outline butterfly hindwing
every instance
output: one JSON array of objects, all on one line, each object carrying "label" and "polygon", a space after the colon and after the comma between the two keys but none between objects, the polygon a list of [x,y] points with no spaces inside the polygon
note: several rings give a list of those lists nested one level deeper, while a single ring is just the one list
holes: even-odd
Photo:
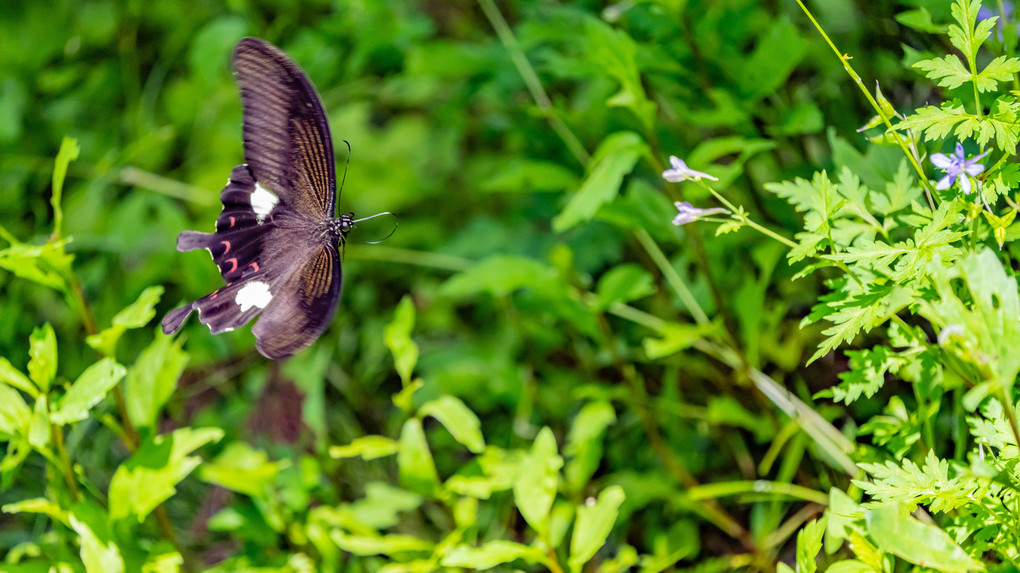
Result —
[{"label": "butterfly hindwing", "polygon": [[240,281],[229,283],[220,289],[193,302],[172,311],[165,316],[162,322],[163,331],[167,334],[175,333],[191,313],[197,311],[201,323],[209,327],[211,334],[228,332],[247,323],[265,309],[272,301],[275,293],[279,292],[282,277],[266,271],[260,271]]},{"label": "butterfly hindwing", "polygon": [[246,38],[240,41],[234,52],[233,65],[241,93],[243,108],[243,134],[245,157],[255,177],[265,188],[279,196],[282,202],[299,214],[316,221],[334,215],[336,187],[333,146],[326,116],[316,92],[301,70],[280,50],[265,41],[253,38]]},{"label": "butterfly hindwing", "polygon": [[257,339],[257,349],[265,356],[276,359],[292,355],[313,343],[331,321],[341,290],[341,269],[339,253],[333,244],[320,244],[311,251],[311,255],[281,285],[271,304],[265,310],[252,330]]}]

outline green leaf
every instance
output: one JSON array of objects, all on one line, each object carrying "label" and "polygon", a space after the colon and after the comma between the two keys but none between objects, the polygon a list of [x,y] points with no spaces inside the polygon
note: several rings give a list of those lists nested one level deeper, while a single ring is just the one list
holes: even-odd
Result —
[{"label": "green leaf", "polygon": [[865,520],[870,538],[883,550],[914,564],[943,571],[952,571],[985,570],[984,565],[967,554],[953,539],[949,534],[935,526],[922,523],[911,517],[908,506],[900,504],[885,504],[873,509],[866,510]]},{"label": "green leaf", "polygon": [[417,418],[410,418],[405,423],[401,432],[397,459],[400,483],[412,491],[427,497],[433,497],[438,490],[439,483],[438,476],[431,452],[425,437],[421,420]]},{"label": "green leaf", "polygon": [[486,179],[480,183],[479,188],[484,191],[501,192],[528,193],[548,191],[561,191],[569,188],[576,187],[578,179],[574,172],[560,164],[549,161],[544,161],[514,158],[500,164],[499,168]]},{"label": "green leaf", "polygon": [[198,477],[203,481],[241,493],[257,499],[268,499],[270,490],[281,467],[280,462],[269,462],[265,452],[253,449],[249,444],[242,442],[232,442],[214,459],[206,462],[199,469]]},{"label": "green leaf", "polygon": [[707,331],[706,327],[698,325],[671,323],[665,323],[659,330],[659,338],[648,337],[643,340],[643,348],[649,359],[653,360],[665,357],[690,347],[696,342],[706,337]]},{"label": "green leaf", "polygon": [[80,554],[87,573],[122,573],[126,568],[119,548],[115,543],[113,534],[106,519],[105,512],[93,505],[79,502],[70,512],[69,521],[70,527],[80,536]]},{"label": "green leaf", "polygon": [[153,342],[143,350],[136,361],[127,372],[124,388],[127,411],[132,424],[139,429],[155,429],[161,410],[177,388],[177,382],[189,360],[188,354],[182,350],[183,340],[164,335],[161,331],[156,333]]},{"label": "green leaf", "polygon": [[639,265],[630,263],[614,267],[608,271],[600,278],[597,289],[597,309],[604,310],[616,302],[626,303],[656,293],[656,288],[652,276]]},{"label": "green leaf", "polygon": [[69,524],[69,520],[70,512],[64,509],[58,504],[45,498],[31,498],[0,506],[0,511],[11,514],[26,513],[32,513],[48,515],[55,521],[65,524]]},{"label": "green leaf", "polygon": [[900,467],[890,460],[882,464],[863,463],[858,466],[872,476],[873,482],[854,480],[855,484],[877,501],[888,502],[919,503],[929,505],[932,512],[949,512],[974,502],[982,485],[968,476],[949,478],[949,461],[940,459],[930,450],[924,464],[921,468],[908,459],[904,459]]},{"label": "green leaf", "polygon": [[939,86],[952,89],[972,80],[973,76],[956,54],[950,54],[942,58],[936,58],[916,62],[914,66],[924,71],[929,79],[936,80]]},{"label": "green leaf", "polygon": [[47,322],[44,326],[34,329],[30,337],[30,360],[28,366],[29,376],[42,393],[47,393],[56,374],[57,364],[57,344],[55,334],[51,325]]},{"label": "green leaf", "polygon": [[530,451],[521,461],[513,485],[514,499],[519,511],[531,527],[541,535],[546,535],[549,530],[549,513],[556,496],[558,488],[559,469],[563,466],[563,461],[557,451],[556,441],[551,429],[544,427],[538,434]]},{"label": "green leaf", "polygon": [[70,264],[73,257],[64,253],[64,241],[52,241],[42,246],[36,246],[19,243],[13,244],[7,249],[0,250],[0,267],[9,271],[17,276],[65,293],[70,293],[66,276],[66,271],[70,268]]},{"label": "green leaf", "polygon": [[80,421],[88,417],[89,410],[103,399],[106,395],[124,376],[126,372],[125,368],[110,358],[104,358],[87,368],[71,386],[67,393],[57,402],[50,416],[51,422],[57,424],[67,424]]},{"label": "green leaf", "polygon": [[347,445],[343,446],[331,446],[329,449],[329,455],[334,458],[339,458],[360,457],[366,460],[370,460],[392,455],[398,452],[400,447],[400,443],[390,438],[376,435],[370,435],[357,438]]},{"label": "green leaf", "polygon": [[569,431],[564,451],[567,460],[564,470],[564,476],[572,492],[581,492],[601,462],[603,451],[603,437],[607,428],[616,421],[616,414],[610,402],[600,400],[586,403],[577,414]]},{"label": "green leaf", "polygon": [[521,559],[527,562],[541,564],[547,562],[547,558],[541,548],[503,540],[494,540],[484,543],[478,547],[471,547],[463,545],[456,546],[443,556],[441,564],[446,567],[455,567],[482,570],[489,569],[498,565]]},{"label": "green leaf", "polygon": [[597,67],[601,71],[614,78],[620,85],[620,90],[606,101],[606,105],[627,108],[633,112],[647,129],[651,129],[655,121],[656,104],[647,98],[636,62],[637,45],[626,32],[614,29],[604,22],[596,18],[585,18],[585,27],[587,46],[587,56]]},{"label": "green leaf", "polygon": [[432,550],[433,543],[407,535],[359,535],[349,534],[335,529],[330,533],[330,538],[342,550],[358,555],[391,555],[410,552],[428,552]]},{"label": "green leaf", "polygon": [[463,298],[487,291],[494,296],[502,296],[525,287],[534,287],[542,290],[558,279],[556,270],[550,266],[533,259],[515,256],[497,255],[484,260],[448,279],[440,288],[440,294],[454,298]]},{"label": "green leaf", "polygon": [[[19,392],[4,382],[0,381],[0,441],[4,436],[9,437],[20,435],[26,436],[32,419],[32,411]],[[3,364],[4,361],[0,363],[1,368]],[[0,374],[0,380],[2,379],[2,374]]]},{"label": "green leaf", "polygon": [[126,330],[140,328],[149,323],[155,315],[155,306],[159,301],[164,291],[163,286],[153,286],[145,289],[133,303],[119,312],[114,317],[111,326],[97,334],[87,337],[86,342],[92,347],[106,355],[115,356],[116,345],[120,338]]},{"label": "green leaf", "polygon": [[418,410],[421,416],[431,416],[437,419],[451,434],[457,442],[463,445],[476,454],[481,453],[485,447],[484,439],[480,428],[481,424],[478,418],[460,399],[450,395],[444,395],[439,398],[426,403]]},{"label": "green leaf", "polygon": [[590,560],[605,543],[615,523],[619,513],[619,509],[625,499],[625,495],[622,487],[615,485],[607,488],[600,493],[597,501],[589,505],[581,505],[577,507],[577,515],[571,540],[568,563],[572,572],[580,572],[585,564]]},{"label": "green leaf", "polygon": [[401,519],[399,514],[417,509],[423,504],[423,498],[418,495],[390,485],[384,482],[369,482],[364,485],[365,497],[348,505],[353,521],[363,527],[367,527],[377,530],[386,529],[398,525]]},{"label": "green leaf", "polygon": [[807,51],[807,43],[801,36],[797,27],[784,17],[773,21],[757,34],[758,38],[754,51],[742,62],[743,68],[738,77],[741,91],[749,101],[755,101],[772,94],[786,84],[791,73],[797,68]]},{"label": "green leaf", "polygon": [[159,504],[171,497],[176,491],[175,486],[201,464],[201,459],[190,454],[207,443],[219,441],[225,433],[220,428],[181,428],[168,435],[159,435],[143,442],[135,453],[117,468],[110,483],[109,494],[111,519],[117,520],[133,516],[141,523]]},{"label": "green leaf", "polygon": [[590,160],[587,174],[579,189],[572,195],[561,213],[553,219],[553,230],[559,233],[592,219],[601,206],[617,198],[623,179],[634,167],[640,157],[650,152],[640,136],[632,132],[617,132],[605,138]]},{"label": "green leaf", "polygon": [[70,162],[78,158],[80,149],[76,139],[64,137],[56,158],[52,180],[52,187],[51,204],[54,214],[54,227],[53,236],[62,237],[62,222],[63,218],[62,203],[62,192],[67,170]]},{"label": "green leaf", "polygon": [[48,401],[46,395],[41,395],[36,399],[28,434],[28,440],[34,449],[41,452],[45,452],[51,438],[50,423],[50,419],[48,409]]},{"label": "green leaf", "polygon": [[822,541],[826,528],[826,519],[822,518],[811,522],[806,525],[798,532],[797,539],[796,561],[797,565],[797,573],[814,573],[817,569],[817,556],[822,547]]},{"label": "green leaf", "polygon": [[410,383],[414,368],[417,362],[419,354],[418,345],[410,338],[414,327],[415,311],[413,301],[409,295],[405,295],[401,300],[396,309],[393,320],[385,327],[384,334],[385,343],[393,355],[396,369],[405,387]]},{"label": "green leaf", "polygon": [[30,379],[12,365],[6,358],[0,357],[0,381],[25,392],[34,398],[39,395],[39,391]]}]

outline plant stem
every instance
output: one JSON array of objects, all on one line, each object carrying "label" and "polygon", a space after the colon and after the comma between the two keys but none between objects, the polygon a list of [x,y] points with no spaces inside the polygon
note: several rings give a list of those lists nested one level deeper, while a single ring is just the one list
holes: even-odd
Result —
[{"label": "plant stem", "polygon": [[915,156],[909,149],[901,134],[893,129],[891,118],[868,90],[864,86],[863,81],[850,64],[850,56],[840,52],[805,5],[802,0],[797,0],[798,4],[840,61],[844,68],[875,110],[902,151],[914,168],[925,191],[927,200],[932,211],[936,210],[933,197],[934,191],[928,178],[919,164]]},{"label": "plant stem", "polygon": [[682,279],[653,239],[645,229],[638,229],[633,233],[653,260],[666,280],[698,324],[704,325],[708,324],[710,320]]},{"label": "plant stem", "polygon": [[65,446],[63,433],[63,429],[59,425],[50,423],[51,439],[56,448],[61,465],[61,471],[73,501],[77,503],[80,499],[80,491],[77,484],[73,469],[73,465]]}]

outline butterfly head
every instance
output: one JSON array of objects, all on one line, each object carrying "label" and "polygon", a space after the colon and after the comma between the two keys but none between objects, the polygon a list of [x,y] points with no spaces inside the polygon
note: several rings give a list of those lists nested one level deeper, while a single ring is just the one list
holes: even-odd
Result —
[{"label": "butterfly head", "polygon": [[332,242],[337,242],[344,243],[346,239],[346,235],[354,228],[355,221],[353,213],[346,213],[337,218],[333,218],[325,220],[319,225],[320,236],[325,239],[327,238]]}]

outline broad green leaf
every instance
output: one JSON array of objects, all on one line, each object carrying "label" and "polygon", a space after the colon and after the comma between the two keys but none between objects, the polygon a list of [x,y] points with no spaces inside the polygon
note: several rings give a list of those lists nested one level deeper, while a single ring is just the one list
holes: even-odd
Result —
[{"label": "broad green leaf", "polygon": [[606,309],[615,302],[626,303],[655,293],[656,289],[651,275],[638,264],[629,263],[614,267],[608,271],[600,278],[597,289],[598,309],[602,310]]},{"label": "broad green leaf", "polygon": [[401,300],[396,309],[393,320],[385,327],[384,334],[385,343],[393,355],[395,366],[405,387],[409,384],[419,355],[418,345],[410,338],[414,327],[415,315],[415,308],[410,295],[405,295]]},{"label": "broad green leaf", "polygon": [[649,359],[653,360],[671,355],[687,348],[706,336],[706,328],[698,325],[671,323],[666,323],[659,330],[659,338],[648,337],[643,340],[643,348]]},{"label": "broad green leaf", "polygon": [[163,286],[153,286],[145,289],[133,303],[119,312],[114,316],[111,326],[97,334],[87,337],[86,342],[92,347],[108,356],[115,356],[117,342],[126,330],[140,328],[149,323],[155,315],[155,306],[159,301],[164,291]]},{"label": "broad green leaf", "polygon": [[62,222],[63,218],[62,203],[62,190],[69,164],[78,158],[80,149],[76,139],[64,137],[56,158],[52,180],[52,188],[51,203],[54,213],[54,228],[53,235],[57,237],[62,237]]},{"label": "broad green leaf", "polygon": [[48,392],[57,370],[57,343],[55,334],[51,325],[47,322],[44,326],[34,329],[30,337],[30,360],[28,366],[29,376],[43,394]]},{"label": "broad green leaf", "polygon": [[460,399],[450,395],[444,395],[439,398],[426,403],[419,410],[420,416],[431,416],[437,419],[453,436],[460,443],[474,453],[481,453],[485,447],[484,439],[480,428],[481,424],[478,418]]},{"label": "broad green leaf", "polygon": [[399,447],[397,455],[400,483],[412,491],[431,498],[438,491],[439,481],[434,461],[423,431],[421,420],[417,418],[410,418],[405,423],[401,431]]},{"label": "broad green leaf", "polygon": [[760,30],[754,51],[743,62],[743,69],[739,75],[740,88],[749,100],[755,100],[768,96],[787,83],[790,74],[795,70],[807,51],[807,42],[801,37],[799,29],[786,18],[779,18],[770,23],[766,30]]},{"label": "broad green leaf", "polygon": [[88,417],[89,410],[101,401],[126,373],[125,368],[110,358],[104,358],[87,368],[71,386],[67,393],[59,400],[50,416],[51,423],[60,424],[67,424],[77,422]]},{"label": "broad green leaf", "polygon": [[180,573],[184,564],[184,559],[180,553],[172,549],[168,549],[161,553],[149,556],[143,565],[141,573]]},{"label": "broad green leaf", "polygon": [[[0,357],[0,383],[5,383],[13,387],[21,390],[27,393],[34,398],[39,395],[39,391],[30,379],[17,369],[5,358]],[[0,400],[0,409],[2,409],[3,400]]]},{"label": "broad green leaf", "polygon": [[534,287],[541,290],[557,280],[556,270],[542,262],[530,258],[502,255],[495,255],[480,262],[448,279],[440,288],[441,294],[454,298],[463,298],[483,292],[487,292],[495,296],[503,296],[524,287]]},{"label": "broad green leaf", "polygon": [[0,268],[8,270],[18,277],[23,278],[65,293],[69,293],[68,283],[63,272],[70,267],[70,263],[73,257],[64,253],[64,241],[53,241],[42,246],[27,245],[21,243],[13,244],[6,249],[0,250]]},{"label": "broad green leaf", "polygon": [[619,513],[619,509],[625,498],[624,490],[617,484],[602,491],[599,495],[598,500],[593,503],[578,506],[576,511],[577,515],[570,545],[570,555],[568,561],[571,571],[580,572],[585,564],[590,560],[605,543],[615,523]]},{"label": "broad green leaf", "polygon": [[[33,410],[28,406],[20,393],[16,390],[0,380],[0,435],[14,436],[27,433],[29,428]],[[0,369],[4,365],[0,363]]]},{"label": "broad green leaf", "polygon": [[595,18],[586,18],[585,23],[586,38],[588,47],[587,55],[599,69],[615,79],[620,85],[620,90],[606,101],[606,105],[629,108],[647,128],[651,129],[655,118],[656,104],[647,98],[636,62],[638,46],[630,36],[623,30],[614,29],[604,22]]},{"label": "broad green leaf", "polygon": [[392,455],[399,451],[400,443],[390,438],[376,435],[370,435],[357,438],[347,445],[341,446],[330,446],[329,455],[334,458],[360,457],[366,460],[371,460]]},{"label": "broad green leaf", "polygon": [[549,533],[549,513],[556,496],[558,487],[559,470],[564,464],[557,451],[555,436],[550,428],[544,427],[538,434],[531,449],[521,461],[513,485],[514,499],[519,511],[531,527],[541,535]]},{"label": "broad green leaf", "polygon": [[38,451],[43,451],[49,444],[51,437],[47,395],[41,395],[36,400],[28,435],[28,442]]},{"label": "broad green leaf", "polygon": [[269,462],[266,452],[254,449],[245,442],[231,442],[217,457],[201,465],[198,474],[199,479],[258,499],[266,499],[281,467],[280,462]]},{"label": "broad green leaf", "polygon": [[343,550],[358,555],[391,555],[410,552],[427,552],[432,550],[433,546],[431,542],[408,535],[387,535],[375,536],[348,534],[339,530],[334,530],[329,537]]},{"label": "broad green leaf", "polygon": [[476,547],[461,545],[454,547],[443,556],[441,563],[447,567],[456,567],[481,570],[489,569],[501,564],[508,563],[518,559],[533,563],[547,563],[547,558],[541,548],[503,540],[493,540]]},{"label": "broad green leaf", "polygon": [[866,510],[865,520],[870,538],[884,551],[895,555],[913,564],[945,571],[985,570],[984,565],[967,554],[953,539],[950,535],[938,527],[920,522],[910,515],[908,506],[893,503]]},{"label": "broad green leaf", "polygon": [[603,436],[607,427],[616,421],[616,415],[611,403],[604,401],[593,401],[585,404],[578,413],[571,426],[564,449],[564,454],[567,460],[564,470],[564,476],[571,491],[580,492],[594,473],[601,461],[603,450]]},{"label": "broad green leaf", "polygon": [[387,529],[396,526],[400,523],[400,514],[418,509],[423,504],[423,498],[418,495],[396,487],[384,482],[369,482],[364,485],[365,497],[349,504],[347,508],[350,512],[353,519],[359,526],[379,530]]},{"label": "broad green leaf", "polygon": [[177,383],[189,359],[188,354],[182,350],[183,341],[157,331],[154,340],[142,352],[128,371],[124,386],[125,399],[129,418],[135,427],[141,429],[155,429],[161,410],[177,388]]},{"label": "broad green leaf", "polygon": [[645,143],[635,132],[619,132],[610,135],[602,142],[590,160],[587,174],[579,189],[572,195],[561,213],[553,219],[553,230],[559,233],[567,230],[594,217],[600,207],[616,198],[624,177],[633,169],[641,155],[650,153]]},{"label": "broad green leaf", "polygon": [[117,468],[110,483],[109,494],[111,519],[118,520],[133,516],[140,522],[161,503],[177,492],[175,486],[200,465],[201,459],[190,454],[205,444],[223,439],[224,431],[218,428],[181,428],[168,435],[160,435],[144,442],[134,454]]},{"label": "broad green leaf", "polygon": [[116,544],[104,511],[93,505],[79,502],[71,511],[69,518],[70,527],[80,536],[80,554],[87,573],[122,573],[126,568],[119,548]]}]

